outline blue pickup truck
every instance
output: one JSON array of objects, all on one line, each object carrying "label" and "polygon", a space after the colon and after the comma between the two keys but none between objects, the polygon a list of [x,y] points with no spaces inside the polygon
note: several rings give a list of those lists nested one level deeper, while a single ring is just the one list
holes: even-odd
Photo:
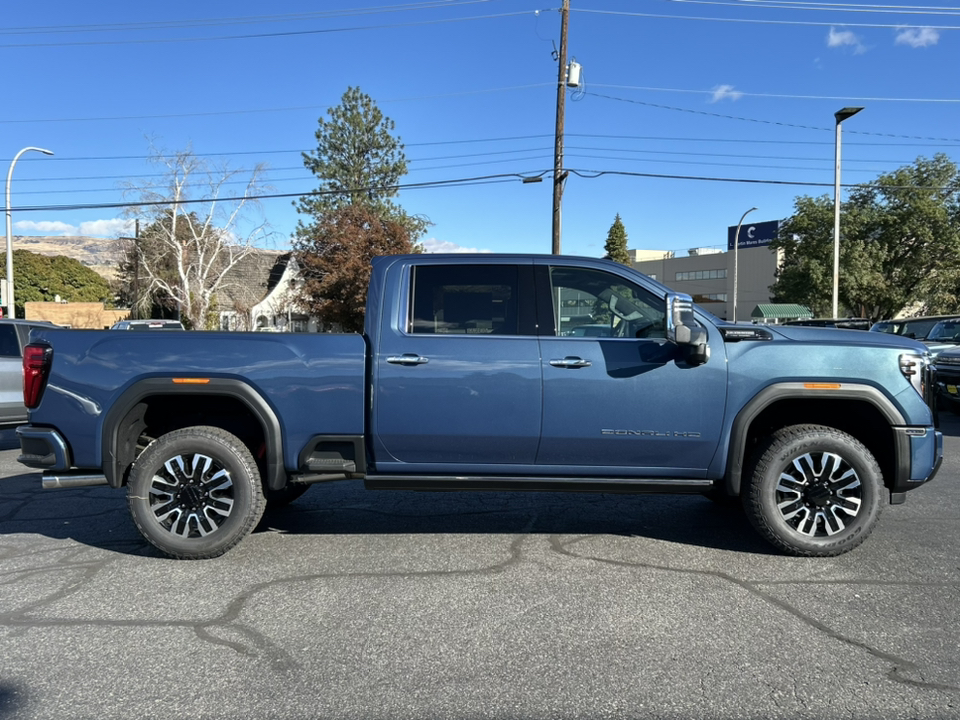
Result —
[{"label": "blue pickup truck", "polygon": [[906,492],[932,479],[942,459],[942,435],[936,428],[935,381],[925,346],[904,337],[827,328],[769,327],[726,323],[630,267],[599,259],[524,255],[408,255],[374,259],[363,334],[147,333],[35,330],[23,357],[29,424],[18,429],[24,465],[41,470],[44,488],[98,485],[126,488],[133,521],[146,539],[171,558],[196,559],[218,556],[238,544],[257,524],[267,504],[291,502],[315,482],[361,480],[370,489],[439,490],[555,490],[609,492],[701,493],[721,502],[742,502],[751,524],[782,552],[806,556],[834,556],[858,546],[876,526],[883,503],[903,503]]}]

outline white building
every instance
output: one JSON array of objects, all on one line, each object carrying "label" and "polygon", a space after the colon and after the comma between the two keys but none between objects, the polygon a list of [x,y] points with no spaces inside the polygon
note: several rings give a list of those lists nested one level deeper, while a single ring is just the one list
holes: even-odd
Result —
[{"label": "white building", "polygon": [[258,250],[242,259],[231,271],[219,297],[220,330],[250,330],[266,332],[318,332],[324,328],[318,319],[310,316],[298,306],[293,292],[298,270],[296,262],[291,254],[265,250]]}]

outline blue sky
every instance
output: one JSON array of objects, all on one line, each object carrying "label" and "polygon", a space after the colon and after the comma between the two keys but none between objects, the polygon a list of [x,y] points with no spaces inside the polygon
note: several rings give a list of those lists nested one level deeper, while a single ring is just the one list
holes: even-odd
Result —
[{"label": "blue sky", "polygon": [[[273,193],[297,193],[316,189],[316,181],[302,166],[299,151],[313,150],[317,122],[350,86],[359,86],[394,121],[410,164],[404,183],[445,183],[401,192],[398,201],[408,213],[425,215],[433,224],[424,238],[429,249],[471,249],[500,252],[550,252],[557,63],[551,54],[559,44],[561,0],[327,0],[323,3],[283,0],[264,5],[246,0],[154,3],[9,2],[0,21],[0,61],[4,70],[4,111],[0,116],[0,168],[26,145],[50,148],[54,158],[28,152],[16,165],[12,187],[15,235],[84,234],[115,237],[121,229],[120,210],[99,206],[124,201],[120,185],[158,171],[146,162],[150,138],[169,150],[186,148],[238,170],[265,162]],[[774,0],[571,0],[568,55],[582,65],[582,87],[566,95],[564,167],[570,171],[562,202],[563,253],[601,256],[608,229],[619,212],[632,247],[673,250],[726,245],[726,230],[754,205],[753,222],[789,217],[797,195],[833,195],[834,112],[852,104],[866,109],[843,124],[843,182],[859,183],[939,151],[960,160],[960,8],[932,0],[930,5],[854,5]],[[285,247],[298,219],[290,199],[264,200],[261,214],[275,233],[275,247]],[[541,174],[545,182],[523,185],[519,177]]]}]

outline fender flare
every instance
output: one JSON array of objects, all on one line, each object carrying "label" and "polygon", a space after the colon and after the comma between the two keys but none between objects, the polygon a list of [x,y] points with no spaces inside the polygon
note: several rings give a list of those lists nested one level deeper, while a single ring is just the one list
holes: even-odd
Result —
[{"label": "fender flare", "polygon": [[265,398],[254,388],[244,381],[233,378],[205,378],[207,382],[194,384],[173,382],[173,376],[147,378],[137,381],[122,392],[104,416],[100,434],[101,440],[101,462],[104,475],[111,487],[121,487],[123,479],[123,470],[118,459],[117,448],[119,441],[119,422],[141,401],[149,396],[192,395],[223,395],[238,399],[250,410],[260,423],[264,431],[266,450],[266,482],[270,489],[281,489],[286,483],[286,473],[282,456],[282,428],[278,417]]},{"label": "fender flare", "polygon": [[[869,403],[879,411],[891,426],[901,426],[906,424],[903,414],[884,393],[874,386],[856,383],[844,383],[838,385],[835,381],[825,381],[830,387],[811,387],[812,382],[793,382],[779,383],[768,386],[755,395],[738,413],[732,425],[727,462],[726,481],[727,494],[740,495],[748,432],[751,424],[765,409],[776,402],[788,399],[857,400]],[[894,451],[898,459],[909,454],[909,440],[903,434],[897,433]]]}]

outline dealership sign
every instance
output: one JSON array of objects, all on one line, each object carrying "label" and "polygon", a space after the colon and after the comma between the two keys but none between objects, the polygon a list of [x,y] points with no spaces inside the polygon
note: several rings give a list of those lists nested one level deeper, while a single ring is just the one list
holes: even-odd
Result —
[{"label": "dealership sign", "polygon": [[[740,228],[738,243],[739,249],[766,246],[776,239],[780,222],[776,220],[758,223],[743,224]],[[728,251],[733,251],[737,226],[730,226],[728,230]]]}]

